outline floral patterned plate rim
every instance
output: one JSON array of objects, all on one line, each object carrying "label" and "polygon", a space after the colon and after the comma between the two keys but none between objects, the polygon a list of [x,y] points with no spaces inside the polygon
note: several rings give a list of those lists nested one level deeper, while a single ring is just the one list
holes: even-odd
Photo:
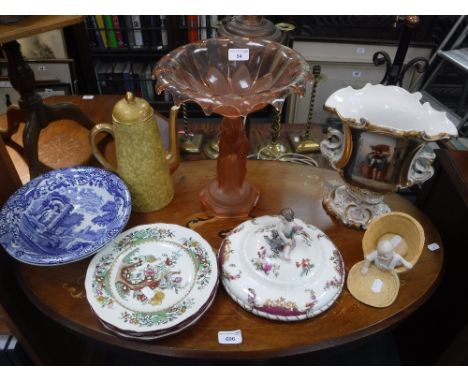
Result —
[{"label": "floral patterned plate rim", "polygon": [[145,341],[155,340],[163,338],[180,333],[182,331],[187,329],[199,321],[200,318],[206,313],[213,303],[215,299],[216,295],[216,289],[215,289],[206,304],[203,306],[195,317],[192,317],[182,322],[178,325],[170,329],[164,330],[158,330],[154,332],[148,333],[143,333],[125,331],[121,331],[108,323],[100,319],[99,320],[104,327],[111,332],[123,338],[128,339],[135,339]]},{"label": "floral patterned plate rim", "polygon": [[131,199],[129,191],[125,184],[117,175],[99,168],[81,166],[50,171],[30,181],[15,192],[4,205],[0,213],[0,243],[11,256],[22,262],[35,265],[48,266],[64,264],[80,260],[94,254],[119,234],[128,222],[131,210]]},{"label": "floral patterned plate rim", "polygon": [[255,314],[268,319],[284,321],[297,321],[313,317],[325,311],[334,303],[341,293],[345,279],[344,262],[338,250],[329,238],[319,229],[298,219],[294,219],[292,233],[291,250],[286,258],[281,250],[284,245],[278,233],[281,222],[279,216],[263,216],[245,222],[233,229],[223,242],[219,251],[219,258],[221,269],[221,280],[228,294],[243,308]]},{"label": "floral patterned plate rim", "polygon": [[120,334],[124,334],[129,337],[135,338],[142,337],[158,337],[163,335],[166,333],[172,333],[181,327],[186,327],[194,320],[198,320],[205,312],[209,306],[211,306],[217,293],[217,289],[219,281],[218,279],[214,288],[210,296],[207,301],[204,305],[200,307],[199,311],[193,316],[189,317],[185,320],[178,323],[178,324],[167,329],[159,329],[153,332],[143,332],[128,330],[124,331],[116,327],[109,323],[102,320],[98,317],[98,318],[103,324],[107,328],[112,331],[117,332]]},{"label": "floral patterned plate rim", "polygon": [[196,232],[178,225],[158,223],[138,226],[124,232],[99,252],[91,261],[86,274],[85,287],[88,301],[99,318],[121,331],[144,333],[150,333],[175,327],[184,321],[197,315],[209,299],[217,285],[218,271],[217,258],[209,244]]}]

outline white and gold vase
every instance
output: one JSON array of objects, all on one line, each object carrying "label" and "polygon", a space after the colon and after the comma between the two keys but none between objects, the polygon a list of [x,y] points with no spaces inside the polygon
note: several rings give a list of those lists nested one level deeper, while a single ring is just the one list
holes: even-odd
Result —
[{"label": "white and gold vase", "polygon": [[446,113],[433,109],[429,103],[420,104],[421,93],[410,93],[401,87],[366,84],[362,89],[344,88],[333,93],[326,101],[324,109],[337,115],[343,123],[343,130],[329,128],[327,138],[321,142],[321,152],[340,174],[345,183],[326,194],[323,203],[326,209],[347,225],[365,229],[372,219],[382,214],[390,212],[390,208],[384,201],[384,195],[417,184],[422,184],[434,174],[432,163],[435,155],[425,147],[428,142],[448,139],[457,135],[457,128],[447,117]]}]

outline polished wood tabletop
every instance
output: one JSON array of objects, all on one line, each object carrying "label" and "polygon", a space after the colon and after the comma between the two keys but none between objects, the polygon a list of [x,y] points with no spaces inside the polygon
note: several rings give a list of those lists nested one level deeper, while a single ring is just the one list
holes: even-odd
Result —
[{"label": "polished wood tabletop", "polygon": [[[271,358],[311,352],[338,346],[377,333],[394,325],[417,309],[431,294],[438,284],[443,264],[443,250],[429,251],[426,244],[435,242],[442,246],[439,234],[426,216],[407,200],[395,194],[386,197],[386,201],[393,210],[406,212],[416,218],[424,227],[426,242],[420,260],[412,270],[401,275],[401,288],[394,305],[381,309],[367,306],[354,299],[345,287],[337,301],[329,310],[314,318],[298,322],[277,322],[258,317],[244,310],[233,301],[220,285],[214,304],[196,324],[180,333],[163,339],[147,342],[120,338],[105,329],[91,310],[85,296],[84,281],[89,259],[67,265],[54,267],[41,267],[18,264],[18,273],[21,285],[33,303],[44,313],[61,324],[86,337],[112,345],[158,355],[195,358],[250,359]],[[257,207],[253,211],[252,216],[278,213],[284,207],[294,208],[297,217],[323,230],[335,244],[343,256],[346,271],[363,258],[361,243],[363,231],[347,228],[326,213],[322,206],[322,197],[326,189],[341,182],[337,173],[324,169],[290,163],[267,161],[248,161],[248,178],[261,190],[261,196]],[[245,219],[217,219],[202,211],[197,194],[205,184],[215,176],[216,161],[193,161],[182,163],[173,176],[176,192],[174,200],[162,210],[151,213],[132,213],[127,229],[135,225],[161,222],[178,224],[192,228],[208,240],[216,252],[224,236]],[[218,343],[218,330],[242,330],[243,343],[238,345],[222,345]]]}]

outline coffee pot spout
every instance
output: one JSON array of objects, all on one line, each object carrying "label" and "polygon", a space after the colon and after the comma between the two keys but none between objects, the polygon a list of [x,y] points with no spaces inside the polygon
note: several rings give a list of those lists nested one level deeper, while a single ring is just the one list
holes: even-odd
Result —
[{"label": "coffee pot spout", "polygon": [[167,153],[166,158],[171,175],[175,171],[180,163],[180,153],[178,133],[177,124],[177,118],[178,112],[180,107],[175,105],[171,107],[169,118],[169,150]]}]

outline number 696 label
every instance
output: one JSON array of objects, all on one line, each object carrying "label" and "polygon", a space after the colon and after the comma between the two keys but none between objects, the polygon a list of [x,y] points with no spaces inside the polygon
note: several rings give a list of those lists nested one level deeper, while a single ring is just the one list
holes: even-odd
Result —
[{"label": "number 696 label", "polygon": [[241,330],[235,330],[233,331],[219,331],[218,334],[218,342],[221,344],[241,344],[242,342],[242,335]]},{"label": "number 696 label", "polygon": [[248,61],[249,59],[249,49],[229,49],[228,52],[228,60],[231,61]]}]

